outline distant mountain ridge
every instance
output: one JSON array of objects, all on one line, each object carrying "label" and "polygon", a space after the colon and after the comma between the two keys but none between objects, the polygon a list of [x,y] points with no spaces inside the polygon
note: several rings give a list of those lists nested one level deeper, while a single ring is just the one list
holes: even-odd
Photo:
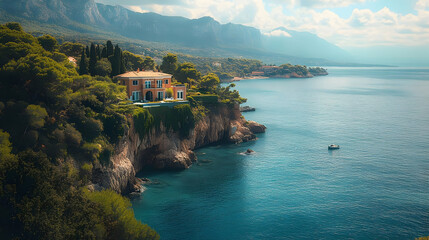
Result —
[{"label": "distant mountain ridge", "polygon": [[294,59],[294,55],[300,60],[294,64],[308,64],[303,58],[313,58],[310,62],[314,62],[314,59],[320,59],[324,63],[329,62],[324,59],[339,61],[349,58],[348,54],[340,48],[320,38],[313,34],[288,30],[284,28],[273,29],[273,31],[286,31],[290,36],[265,35],[255,28],[237,24],[221,24],[209,16],[196,19],[190,19],[182,17],[165,16],[154,13],[142,13],[134,12],[121,6],[114,6],[97,3],[92,0],[13,0],[0,0],[0,8],[13,15],[24,18],[63,26],[75,22],[87,25],[119,34],[123,36],[153,42],[162,42],[178,44],[186,47],[201,48],[224,49],[238,53],[243,53],[248,57],[256,58],[272,54],[283,55],[289,59]]}]

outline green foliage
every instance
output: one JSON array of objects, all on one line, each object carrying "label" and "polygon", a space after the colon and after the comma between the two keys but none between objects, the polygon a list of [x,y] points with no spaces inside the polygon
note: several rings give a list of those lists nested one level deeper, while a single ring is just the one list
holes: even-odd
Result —
[{"label": "green foliage", "polygon": [[112,71],[111,63],[106,59],[104,58],[100,59],[102,60],[97,61],[96,65],[95,63],[94,73],[95,75],[102,76],[109,76]]},{"label": "green foliage", "polygon": [[175,79],[179,82],[184,84],[187,83],[191,86],[193,85],[200,80],[201,74],[196,69],[194,64],[187,62],[184,63],[179,65],[174,75]]},{"label": "green foliage", "polygon": [[12,149],[12,145],[10,141],[9,142],[10,135],[6,132],[4,132],[1,128],[0,130],[0,165],[5,161],[6,161],[12,157],[11,153]]},{"label": "green foliage", "polygon": [[232,58],[214,58],[194,56],[189,55],[179,54],[178,59],[182,62],[190,62],[194,64],[199,71],[203,74],[214,73],[219,76],[220,80],[230,79],[234,77],[242,77],[250,75],[252,71],[256,71],[262,66],[262,62],[258,60],[240,58],[236,59]]},{"label": "green foliage", "polygon": [[167,88],[166,91],[166,98],[172,98],[174,93],[172,88]]},{"label": "green foliage", "polygon": [[171,53],[168,53],[167,55],[163,57],[162,65],[160,66],[161,70],[165,73],[174,74],[176,71],[178,67],[178,63],[177,56]]},{"label": "green foliage", "polygon": [[309,67],[308,69],[310,73],[314,76],[326,75],[328,74],[326,69],[319,67]]},{"label": "green foliage", "polygon": [[80,56],[85,47],[83,44],[79,43],[77,43],[65,42],[59,46],[59,51],[64,54],[68,56],[76,57]]},{"label": "green foliage", "polygon": [[143,62],[143,69],[146,70],[153,70],[151,71],[155,70],[156,66],[156,64],[154,60],[150,56],[146,56]]},{"label": "green foliage", "polygon": [[159,235],[147,225],[140,222],[135,219],[133,210],[132,210],[130,201],[127,199],[117,194],[111,190],[105,190],[98,192],[87,192],[86,194],[87,198],[96,203],[100,205],[102,209],[105,213],[107,217],[104,220],[109,223],[110,229],[109,229],[112,234],[113,239],[159,239]]},{"label": "green foliage", "polygon": [[58,43],[56,39],[53,37],[49,35],[45,35],[43,36],[37,38],[37,39],[40,45],[47,51],[52,52],[58,47]]},{"label": "green foliage", "polygon": [[95,46],[92,42],[90,48],[90,57],[89,61],[88,70],[92,77],[96,75],[95,66],[96,68],[97,59],[97,55]]},{"label": "green foliage", "polygon": [[85,52],[85,51],[83,48],[81,55],[81,57],[79,65],[79,74],[82,75],[90,73],[88,71],[88,65],[87,58]]},{"label": "green foliage", "polygon": [[226,87],[222,87],[217,90],[217,92],[219,96],[222,103],[229,104],[241,104],[246,102],[247,100],[246,98],[242,98],[237,90],[232,90],[230,89],[235,87],[235,84],[232,83]]},{"label": "green foliage", "polygon": [[111,75],[112,77],[120,74],[125,72],[126,68],[125,70],[124,60],[122,54],[122,50],[118,47],[120,46],[116,45],[114,51],[114,55],[110,57],[109,58],[109,59],[111,63],[112,70]]},{"label": "green foliage", "polygon": [[23,30],[20,24],[16,22],[8,22],[10,23],[6,23],[5,26],[10,29],[12,30],[19,31],[23,31]]},{"label": "green foliage", "polygon": [[188,97],[189,102],[190,101],[194,100],[200,102],[204,104],[209,104],[218,103],[219,96],[215,94],[202,94],[200,95],[194,95],[190,97]]},{"label": "green foliage", "polygon": [[[114,150],[113,146],[128,128],[127,116],[132,108],[119,105],[126,95],[124,87],[115,84],[107,77],[83,75],[79,76],[74,67],[69,64],[63,53],[58,52],[56,46],[52,52],[43,49],[36,38],[22,31],[19,25],[9,24],[10,28],[0,25],[0,126],[4,130],[0,130],[0,213],[0,238],[10,239],[150,239],[158,237],[154,231],[138,222],[134,217],[125,211],[110,212],[104,209],[102,204],[87,198],[80,189],[91,177],[92,167],[99,162],[103,164],[110,162],[110,157]],[[65,53],[74,47],[62,47]],[[83,63],[86,59],[85,51],[81,49],[83,57]],[[101,53],[95,50],[97,59]],[[132,228],[124,227],[128,223]],[[72,164],[69,159],[76,159]]]},{"label": "green foliage", "polygon": [[172,107],[174,108],[164,107],[159,107],[149,108],[150,113],[153,117],[154,121],[153,125],[158,131],[162,124],[167,130],[178,131],[181,137],[186,137],[189,135],[189,131],[195,126],[196,120],[194,116],[191,108],[189,104],[182,104]]},{"label": "green foliage", "polygon": [[48,115],[46,109],[40,106],[36,105],[28,105],[25,112],[26,112],[27,118],[29,122],[29,126],[36,129],[43,127],[45,123],[45,119]]},{"label": "green foliage", "polygon": [[134,54],[128,51],[124,51],[123,54],[125,65],[126,69],[129,71],[134,71],[138,69],[144,70],[143,69],[144,61],[142,57]]},{"label": "green foliage", "polygon": [[137,133],[139,134],[140,138],[142,138],[150,131],[153,126],[154,122],[154,118],[150,112],[146,109],[142,108],[136,108],[133,114],[134,126],[134,127]]},{"label": "green foliage", "polygon": [[199,86],[200,90],[208,93],[209,92],[213,92],[219,87],[220,81],[216,74],[210,73],[203,77],[202,78],[199,84]]},{"label": "green foliage", "polygon": [[107,54],[106,56],[107,58],[113,55],[114,53],[114,48],[112,43],[109,39],[106,43],[106,54]]}]

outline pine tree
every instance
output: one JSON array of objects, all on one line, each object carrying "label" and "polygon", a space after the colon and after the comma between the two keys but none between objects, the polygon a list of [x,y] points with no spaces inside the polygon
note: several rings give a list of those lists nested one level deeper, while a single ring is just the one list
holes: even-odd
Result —
[{"label": "pine tree", "polygon": [[79,68],[79,74],[81,75],[88,74],[87,64],[86,59],[85,49],[82,50],[82,51],[80,63]]},{"label": "pine tree", "polygon": [[114,50],[112,42],[109,40],[108,40],[106,45],[107,49],[106,48],[107,53],[107,57],[108,57],[114,54]]},{"label": "pine tree", "polygon": [[95,75],[95,68],[97,61],[97,55],[95,46],[92,42],[91,44],[90,53],[89,67],[88,69],[90,74],[93,76]]}]

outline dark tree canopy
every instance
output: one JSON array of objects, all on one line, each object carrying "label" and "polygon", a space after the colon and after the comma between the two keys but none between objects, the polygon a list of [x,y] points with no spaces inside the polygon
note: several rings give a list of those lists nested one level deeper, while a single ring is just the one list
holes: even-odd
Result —
[{"label": "dark tree canopy", "polygon": [[58,43],[56,39],[53,37],[49,35],[45,35],[37,38],[39,42],[39,43],[46,51],[50,51],[50,52],[54,51],[57,47]]},{"label": "dark tree canopy", "polygon": [[168,53],[167,55],[163,57],[163,59],[160,69],[165,73],[174,74],[178,67],[178,63],[177,56],[171,53]]}]

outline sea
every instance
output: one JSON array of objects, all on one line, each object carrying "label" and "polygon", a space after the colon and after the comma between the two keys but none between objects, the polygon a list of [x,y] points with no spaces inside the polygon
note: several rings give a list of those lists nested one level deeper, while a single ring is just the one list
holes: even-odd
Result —
[{"label": "sea", "polygon": [[[137,218],[157,231],[163,239],[372,239],[412,239],[429,235],[429,68],[328,68],[329,76],[301,79],[265,79],[243,80],[235,83],[242,97],[248,98],[244,105],[255,107],[256,111],[243,114],[247,120],[253,120],[265,125],[267,129],[266,133],[257,135],[258,140],[236,145],[213,145],[196,150],[198,161],[187,170],[179,171],[154,171],[144,170],[137,175],[153,180],[142,195],[131,200]],[[339,150],[328,150],[329,143],[341,145]],[[251,148],[256,153],[248,155],[242,153]]]}]

